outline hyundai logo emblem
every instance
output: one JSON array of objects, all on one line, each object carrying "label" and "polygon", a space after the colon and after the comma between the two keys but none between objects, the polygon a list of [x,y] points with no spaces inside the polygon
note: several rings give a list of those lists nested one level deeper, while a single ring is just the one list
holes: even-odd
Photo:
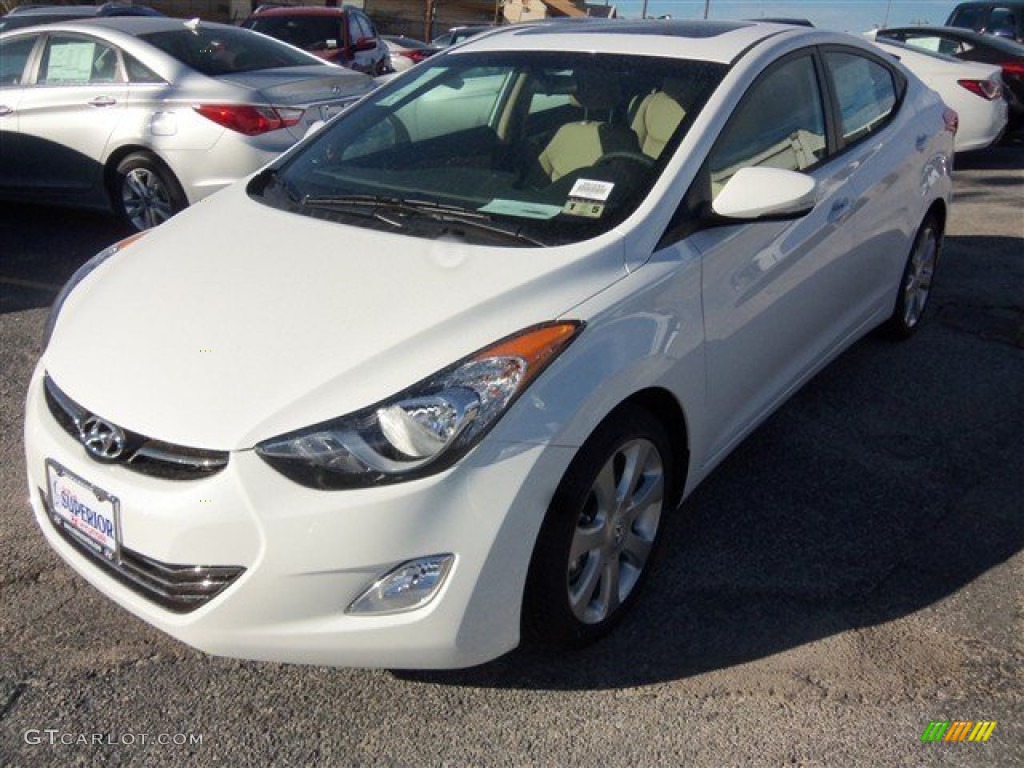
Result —
[{"label": "hyundai logo emblem", "polygon": [[108,461],[117,459],[125,449],[126,438],[124,432],[119,428],[95,416],[90,416],[82,422],[79,430],[81,442],[86,449],[94,458]]}]

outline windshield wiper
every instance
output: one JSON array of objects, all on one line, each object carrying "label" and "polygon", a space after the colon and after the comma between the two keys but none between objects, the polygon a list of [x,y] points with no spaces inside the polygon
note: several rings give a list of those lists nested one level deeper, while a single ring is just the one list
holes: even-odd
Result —
[{"label": "windshield wiper", "polygon": [[399,228],[404,228],[409,220],[423,218],[445,223],[458,224],[533,245],[542,247],[547,244],[523,233],[521,227],[509,227],[496,223],[490,215],[471,209],[430,201],[383,196],[365,195],[320,196],[308,195],[300,200],[303,206],[326,208],[348,212],[358,215],[370,216]]}]

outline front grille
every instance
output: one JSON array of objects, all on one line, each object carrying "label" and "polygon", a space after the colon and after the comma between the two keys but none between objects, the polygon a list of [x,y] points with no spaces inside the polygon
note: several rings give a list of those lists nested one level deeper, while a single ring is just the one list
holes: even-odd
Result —
[{"label": "front grille", "polygon": [[240,566],[207,566],[163,563],[123,547],[119,550],[117,560],[109,560],[67,530],[52,511],[48,496],[42,489],[38,489],[52,526],[62,538],[120,582],[142,596],[172,612],[180,614],[188,613],[201,607],[237,580],[246,569]]},{"label": "front grille", "polygon": [[[170,444],[123,429],[125,436],[125,448],[122,457],[113,462],[146,475],[173,480],[191,480],[205,478],[217,473],[227,466],[229,455],[227,451],[214,451]],[[50,411],[57,423],[76,441],[82,441],[82,426],[93,414],[68,397],[47,375],[45,379],[45,398]]]}]

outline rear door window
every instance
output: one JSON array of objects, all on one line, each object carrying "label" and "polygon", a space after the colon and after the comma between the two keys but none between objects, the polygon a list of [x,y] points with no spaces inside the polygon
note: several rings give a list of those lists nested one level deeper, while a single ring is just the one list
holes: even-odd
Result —
[{"label": "rear door window", "polygon": [[848,145],[876,132],[886,125],[897,108],[899,92],[893,71],[872,58],[852,52],[842,51],[827,51],[825,57],[827,66],[832,78],[840,113],[840,129],[844,143]]},{"label": "rear door window", "polygon": [[30,35],[25,37],[21,37],[0,42],[0,88],[7,86],[15,86],[23,84],[23,76],[28,59],[38,39],[38,35]]},{"label": "rear door window", "polygon": [[122,78],[116,49],[92,39],[72,36],[53,35],[49,39],[41,62],[37,83],[41,85],[77,85],[121,82]]}]

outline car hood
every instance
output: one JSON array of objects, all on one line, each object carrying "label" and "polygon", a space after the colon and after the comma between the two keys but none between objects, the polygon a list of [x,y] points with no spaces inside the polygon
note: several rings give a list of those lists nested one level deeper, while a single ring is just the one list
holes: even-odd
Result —
[{"label": "car hood", "polygon": [[403,236],[289,214],[250,200],[239,183],[183,212],[107,260],[75,288],[65,301],[44,358],[45,368],[61,389],[85,408],[132,431],[172,443],[221,450],[246,449],[261,440],[351,412],[384,399],[489,344],[530,325],[572,315],[571,308],[625,276],[621,240],[615,234],[579,245],[553,248],[501,248]]}]

